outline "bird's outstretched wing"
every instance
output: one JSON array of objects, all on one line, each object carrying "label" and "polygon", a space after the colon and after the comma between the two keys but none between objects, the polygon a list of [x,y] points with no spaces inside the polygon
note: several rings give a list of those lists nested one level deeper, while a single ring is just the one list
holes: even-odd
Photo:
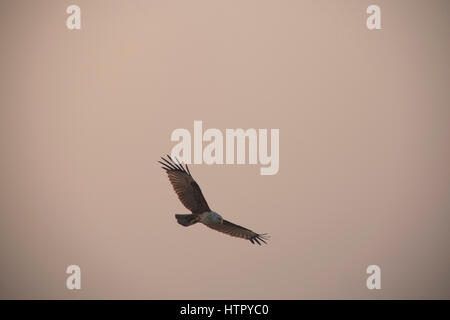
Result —
[{"label": "bird's outstretched wing", "polygon": [[267,234],[258,234],[250,230],[243,227],[230,222],[226,220],[223,220],[222,223],[206,224],[209,227],[215,230],[235,237],[242,238],[248,240],[252,243],[256,243],[261,245],[261,242],[266,243],[269,237]]},{"label": "bird's outstretched wing", "polygon": [[188,166],[183,167],[183,165],[177,162],[173,161],[171,157],[167,155],[168,159],[160,158],[165,162],[157,161],[164,166],[162,167],[167,173],[170,181],[180,200],[186,208],[190,210],[193,214],[197,214],[209,211],[211,211],[202,193],[200,188],[191,175]]}]

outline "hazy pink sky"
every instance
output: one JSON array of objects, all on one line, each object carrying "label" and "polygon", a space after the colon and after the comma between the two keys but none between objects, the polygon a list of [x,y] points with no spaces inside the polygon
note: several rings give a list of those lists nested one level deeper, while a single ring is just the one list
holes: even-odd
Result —
[{"label": "hazy pink sky", "polygon": [[[0,162],[0,298],[264,299],[342,298],[450,298],[449,253],[450,194],[449,25],[449,1],[271,1],[267,0],[223,1],[75,1],[81,7],[82,30],[71,31],[66,28],[66,9],[73,1],[52,1],[0,1],[1,60],[0,111],[2,156]],[[229,220],[272,237],[268,245],[260,247],[197,225],[185,229],[176,223],[174,213],[186,213],[156,161],[172,149],[171,132],[177,128],[193,129],[193,120],[202,120],[205,128],[278,128],[280,132],[280,171],[274,176],[260,176],[259,165],[192,165],[191,170],[212,209]],[[366,26],[366,7],[374,2],[382,8],[382,30],[369,31]],[[373,264],[381,266],[382,290],[366,289],[366,267]],[[82,291],[66,290],[67,265],[81,266]]]}]

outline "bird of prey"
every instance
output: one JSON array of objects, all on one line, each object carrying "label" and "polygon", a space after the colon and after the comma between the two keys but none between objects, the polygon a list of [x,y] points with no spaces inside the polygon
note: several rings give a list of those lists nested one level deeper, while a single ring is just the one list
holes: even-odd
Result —
[{"label": "bird of prey", "polygon": [[186,227],[199,222],[217,231],[236,237],[248,240],[253,244],[256,243],[260,245],[268,240],[268,234],[259,234],[241,226],[232,223],[222,218],[222,216],[210,209],[205,199],[199,186],[193,178],[186,163],[183,168],[183,165],[177,161],[173,161],[171,157],[167,154],[168,160],[161,157],[164,162],[158,161],[167,173],[170,181],[179,199],[186,208],[192,212],[191,214],[176,214],[175,216],[179,224]]}]

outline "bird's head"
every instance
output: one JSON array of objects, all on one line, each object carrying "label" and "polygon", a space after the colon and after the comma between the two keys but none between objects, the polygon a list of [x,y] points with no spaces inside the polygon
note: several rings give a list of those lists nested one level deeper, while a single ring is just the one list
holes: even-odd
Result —
[{"label": "bird's head", "polygon": [[213,211],[211,211],[214,218],[215,221],[216,219],[217,223],[223,223],[223,219],[221,215]]}]

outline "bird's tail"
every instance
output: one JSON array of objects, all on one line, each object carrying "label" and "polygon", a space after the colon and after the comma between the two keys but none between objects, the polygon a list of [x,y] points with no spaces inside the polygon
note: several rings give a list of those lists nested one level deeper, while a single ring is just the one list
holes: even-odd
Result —
[{"label": "bird's tail", "polygon": [[196,223],[197,222],[198,222],[197,218],[198,217],[192,214],[176,214],[175,216],[179,224],[184,226],[186,227]]}]

